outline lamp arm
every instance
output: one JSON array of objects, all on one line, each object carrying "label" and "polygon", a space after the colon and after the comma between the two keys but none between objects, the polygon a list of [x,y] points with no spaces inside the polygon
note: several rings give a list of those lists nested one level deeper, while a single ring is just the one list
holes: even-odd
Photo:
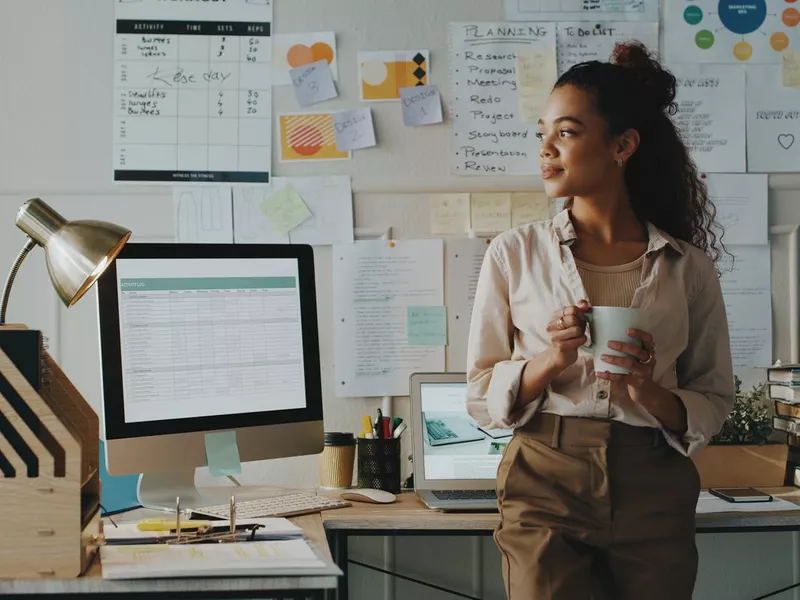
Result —
[{"label": "lamp arm", "polygon": [[11,290],[18,272],[24,260],[36,245],[36,243],[32,238],[28,237],[26,242],[16,258],[8,275],[3,291],[2,298],[0,301],[0,325],[4,325],[6,321],[6,313]]}]

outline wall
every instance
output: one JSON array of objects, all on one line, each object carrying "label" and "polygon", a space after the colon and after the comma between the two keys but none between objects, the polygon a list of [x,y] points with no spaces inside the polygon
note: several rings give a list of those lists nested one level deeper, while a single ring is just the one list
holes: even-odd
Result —
[{"label": "wall", "polygon": [[[116,186],[111,182],[113,3],[108,0],[1,0],[0,5],[0,256],[9,266],[24,237],[13,225],[16,209],[30,196],[41,196],[69,218],[95,218],[118,222],[133,229],[138,240],[173,240],[171,190],[158,187]],[[427,192],[541,189],[536,179],[457,179],[448,175],[448,131],[445,127],[403,128],[395,104],[373,104],[379,148],[355,153],[352,162],[315,166],[313,174],[350,173],[353,178],[356,226],[368,228],[392,228],[397,238],[428,237]],[[432,51],[432,81],[440,84],[447,103],[447,22],[455,20],[501,20],[501,0],[404,0],[275,0],[276,32],[336,30],[340,55],[340,98],[323,106],[341,108],[358,105],[355,60],[357,50],[403,49],[422,45]],[[41,251],[29,257],[11,299],[9,319],[42,329],[49,338],[51,352],[96,409],[101,401],[95,300],[92,294],[68,311],[60,307],[48,282]],[[352,557],[383,566],[395,556],[396,566],[406,573],[485,598],[502,598],[498,555],[490,538],[407,538],[392,544],[378,537],[353,541]],[[701,571],[696,598],[733,600],[749,598],[791,582],[798,545],[790,534],[700,536]],[[376,407],[376,399],[337,399],[332,392],[334,358],[332,354],[330,248],[319,248],[317,277],[326,427],[354,429],[360,415]],[[316,484],[315,456],[246,465],[242,480],[246,483]],[[402,582],[386,583],[383,577],[352,568],[352,598],[375,599],[381,589],[398,598],[445,599],[449,596]],[[776,239],[773,251],[775,357],[788,358],[788,334],[782,324],[786,322],[785,240]],[[771,178],[770,223],[800,223],[800,178],[791,175]],[[290,88],[275,91],[275,111],[295,109]],[[276,175],[310,174],[305,167],[277,164]],[[407,400],[397,400],[398,413],[407,417]],[[202,468],[198,474],[200,484],[212,482]]]}]

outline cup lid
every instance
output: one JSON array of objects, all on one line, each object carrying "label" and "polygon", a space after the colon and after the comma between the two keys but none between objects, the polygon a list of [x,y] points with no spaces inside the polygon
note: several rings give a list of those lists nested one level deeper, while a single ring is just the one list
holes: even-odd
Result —
[{"label": "cup lid", "polygon": [[349,432],[324,432],[324,445],[332,446],[355,445],[355,439],[353,433]]}]

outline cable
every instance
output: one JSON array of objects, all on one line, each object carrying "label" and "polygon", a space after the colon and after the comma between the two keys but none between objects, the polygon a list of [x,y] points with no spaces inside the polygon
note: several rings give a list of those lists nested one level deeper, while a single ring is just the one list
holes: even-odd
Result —
[{"label": "cable", "polygon": [[770,598],[779,594],[786,591],[796,588],[800,587],[800,581],[784,588],[776,590],[765,595],[759,596],[752,600],[763,600],[767,598]]},{"label": "cable", "polygon": [[354,560],[348,559],[348,563],[355,565],[384,574],[408,581],[446,593],[451,595],[470,600],[481,600],[481,599],[458,592],[433,584],[386,570]]}]

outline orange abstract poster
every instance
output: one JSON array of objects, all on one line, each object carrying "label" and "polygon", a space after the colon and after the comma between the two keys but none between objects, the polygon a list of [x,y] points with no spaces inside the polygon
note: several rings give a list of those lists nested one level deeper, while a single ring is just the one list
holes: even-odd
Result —
[{"label": "orange abstract poster", "polygon": [[295,162],[313,160],[350,160],[350,152],[337,150],[335,132],[332,113],[324,112],[316,113],[295,113],[279,115],[280,131],[280,150],[281,162]]},{"label": "orange abstract poster", "polygon": [[288,85],[292,83],[289,73],[291,69],[313,63],[323,59],[327,61],[333,74],[334,80],[338,80],[338,63],[334,32],[321,32],[317,33],[279,34],[274,37],[273,44],[273,86]]},{"label": "orange abstract poster", "polygon": [[386,51],[358,52],[359,77],[361,100],[366,101],[379,101],[400,100],[400,88],[425,85],[429,84],[430,70],[430,59],[428,50],[417,50],[413,51]]}]

